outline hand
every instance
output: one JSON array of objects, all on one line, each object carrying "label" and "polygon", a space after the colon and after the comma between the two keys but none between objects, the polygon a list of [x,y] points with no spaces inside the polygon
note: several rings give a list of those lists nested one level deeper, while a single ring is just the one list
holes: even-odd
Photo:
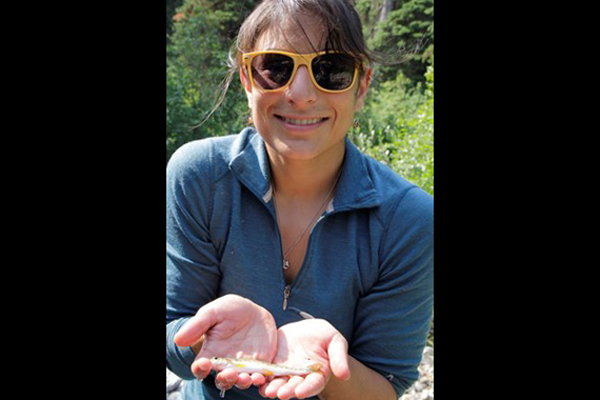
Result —
[{"label": "hand", "polygon": [[348,344],[344,337],[327,321],[319,319],[311,319],[285,325],[278,329],[277,346],[277,352],[273,361],[275,363],[293,366],[298,365],[303,366],[307,364],[307,359],[311,359],[309,363],[318,362],[322,365],[321,373],[311,373],[304,377],[297,376],[289,377],[278,377],[260,386],[259,392],[265,397],[277,397],[283,400],[289,399],[293,397],[301,399],[317,395],[324,389],[332,374],[338,378],[345,381],[350,378],[350,372],[347,353]]},{"label": "hand", "polygon": [[[211,367],[210,357],[246,357],[269,361],[276,355],[277,331],[275,322],[272,315],[265,309],[249,300],[236,295],[226,295],[203,306],[179,331],[175,336],[174,341],[179,347],[190,346],[196,343],[204,336],[204,342],[201,349],[191,367],[193,373],[198,379],[202,380],[210,373]],[[259,374],[255,374],[251,377],[246,373],[238,374],[234,369],[227,369],[218,373],[216,382],[219,388],[227,390],[235,385],[242,389],[247,389],[252,384],[259,385],[265,383],[265,378]]]}]

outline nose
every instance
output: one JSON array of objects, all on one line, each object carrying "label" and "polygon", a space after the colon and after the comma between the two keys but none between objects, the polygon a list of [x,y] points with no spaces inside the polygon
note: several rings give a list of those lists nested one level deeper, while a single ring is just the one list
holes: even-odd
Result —
[{"label": "nose", "polygon": [[303,65],[298,68],[296,75],[290,84],[286,91],[286,96],[289,101],[299,106],[300,106],[312,103],[316,101],[318,89],[314,85],[310,77],[310,72],[306,66]]}]

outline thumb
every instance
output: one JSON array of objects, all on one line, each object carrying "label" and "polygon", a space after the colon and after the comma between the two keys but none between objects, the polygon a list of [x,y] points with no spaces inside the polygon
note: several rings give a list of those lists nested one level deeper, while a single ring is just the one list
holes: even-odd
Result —
[{"label": "thumb", "polygon": [[189,319],[179,330],[174,337],[174,341],[177,346],[182,347],[190,346],[195,343],[212,327],[217,323],[216,315],[209,307],[202,307],[195,316]]},{"label": "thumb", "polygon": [[336,333],[330,342],[328,348],[328,352],[332,374],[341,380],[346,381],[350,378],[351,375],[348,362],[348,344],[345,338],[340,333]]}]

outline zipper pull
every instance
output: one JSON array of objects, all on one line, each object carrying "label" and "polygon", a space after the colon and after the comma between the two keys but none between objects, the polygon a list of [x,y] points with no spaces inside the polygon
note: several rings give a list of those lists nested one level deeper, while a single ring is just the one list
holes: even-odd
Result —
[{"label": "zipper pull", "polygon": [[283,309],[285,311],[287,307],[287,301],[291,293],[291,290],[290,285],[286,285],[284,289]]}]

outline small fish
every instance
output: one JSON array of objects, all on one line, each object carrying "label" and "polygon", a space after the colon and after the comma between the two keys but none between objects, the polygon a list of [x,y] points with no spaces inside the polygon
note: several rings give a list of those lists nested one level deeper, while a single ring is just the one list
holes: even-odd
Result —
[{"label": "small fish", "polygon": [[265,362],[252,359],[243,359],[229,358],[213,357],[211,360],[212,368],[217,371],[221,371],[227,368],[233,368],[240,372],[245,372],[250,374],[255,373],[260,373],[265,376],[281,376],[304,375],[321,371],[321,364],[317,362],[305,367],[293,367]]}]

